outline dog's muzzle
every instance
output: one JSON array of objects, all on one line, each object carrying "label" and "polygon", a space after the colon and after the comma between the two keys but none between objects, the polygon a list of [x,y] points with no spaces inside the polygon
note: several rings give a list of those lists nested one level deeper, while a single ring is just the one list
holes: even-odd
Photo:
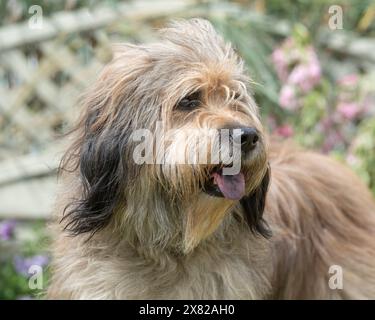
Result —
[{"label": "dog's muzzle", "polygon": [[[240,200],[245,194],[245,177],[242,170],[236,174],[228,175],[223,174],[224,165],[219,165],[210,170],[208,180],[204,186],[203,191],[212,196],[219,197],[223,197],[232,200]],[[259,143],[259,133],[254,127],[242,127],[240,128],[230,128],[230,142],[239,141],[241,150],[241,161],[248,158],[249,154],[255,151]],[[238,129],[240,130],[233,130]]]}]

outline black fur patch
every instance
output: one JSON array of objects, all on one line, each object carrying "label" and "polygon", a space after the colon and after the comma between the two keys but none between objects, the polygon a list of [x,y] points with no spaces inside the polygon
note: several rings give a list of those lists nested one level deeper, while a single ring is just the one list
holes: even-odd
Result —
[{"label": "black fur patch", "polygon": [[122,134],[106,133],[104,137],[99,134],[87,134],[83,141],[79,154],[78,164],[82,188],[82,194],[80,199],[73,200],[65,209],[63,220],[68,219],[64,229],[75,235],[83,233],[93,233],[105,227],[109,222],[116,206],[119,202],[123,185],[126,180],[126,173],[124,169],[124,152],[126,139]]},{"label": "black fur patch", "polygon": [[242,198],[240,202],[243,208],[244,216],[249,227],[252,232],[259,234],[266,238],[269,238],[273,235],[267,223],[263,218],[263,214],[265,206],[267,192],[270,180],[270,169],[269,165],[267,171],[259,187],[251,194]]}]

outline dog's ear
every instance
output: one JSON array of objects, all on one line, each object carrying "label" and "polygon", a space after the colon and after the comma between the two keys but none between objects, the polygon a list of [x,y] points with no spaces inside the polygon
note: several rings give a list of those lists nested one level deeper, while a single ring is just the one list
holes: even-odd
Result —
[{"label": "dog's ear", "polygon": [[80,147],[76,156],[77,166],[81,187],[79,199],[75,199],[65,208],[63,220],[68,220],[65,225],[65,229],[76,235],[83,233],[93,233],[103,228],[108,224],[117,205],[124,182],[126,178],[124,167],[124,160],[126,137],[113,131],[107,129],[105,133],[98,131],[92,131],[89,129],[91,125],[88,118],[86,121],[86,132],[80,140]]},{"label": "dog's ear", "polygon": [[243,197],[240,201],[243,211],[245,219],[249,227],[252,232],[257,233],[267,238],[268,238],[272,235],[268,225],[263,218],[263,214],[265,207],[266,197],[270,180],[270,166],[268,165],[267,171],[260,184],[252,193],[247,196]]},{"label": "dog's ear", "polygon": [[78,176],[73,179],[80,179],[80,189],[76,191],[76,196],[64,210],[65,229],[75,234],[86,233],[92,233],[105,227],[111,219],[121,200],[121,205],[125,204],[124,194],[127,186],[126,184],[131,174],[136,175],[135,170],[127,160],[131,156],[130,137],[134,129],[134,123],[139,122],[133,116],[138,113],[140,108],[147,106],[142,89],[138,91],[139,84],[147,80],[146,72],[152,65],[147,52],[131,45],[123,45],[118,47],[113,59],[103,70],[98,79],[82,98],[82,116],[72,133],[76,133],[72,145],[63,158],[60,169],[72,172]]}]

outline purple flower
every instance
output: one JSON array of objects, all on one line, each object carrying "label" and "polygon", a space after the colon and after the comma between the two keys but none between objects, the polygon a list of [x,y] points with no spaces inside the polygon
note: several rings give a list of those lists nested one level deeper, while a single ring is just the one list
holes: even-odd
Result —
[{"label": "purple flower", "polygon": [[14,233],[14,230],[16,225],[16,221],[14,220],[4,220],[0,225],[0,238],[3,240],[9,240],[13,237]]},{"label": "purple flower", "polygon": [[284,85],[281,90],[279,100],[280,106],[288,110],[296,110],[298,107],[298,105],[295,93],[295,89],[290,85]]},{"label": "purple flower", "polygon": [[47,265],[49,260],[47,256],[43,255],[37,255],[35,256],[26,258],[19,256],[15,256],[14,259],[14,266],[17,272],[25,276],[29,276],[29,270],[31,266],[36,265],[42,267],[46,265]]}]

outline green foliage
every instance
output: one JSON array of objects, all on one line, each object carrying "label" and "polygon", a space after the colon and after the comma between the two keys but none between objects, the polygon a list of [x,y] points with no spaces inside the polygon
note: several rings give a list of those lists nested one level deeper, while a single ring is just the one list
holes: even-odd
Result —
[{"label": "green foliage", "polygon": [[[0,261],[0,300],[5,299],[33,299],[38,298],[43,294],[43,290],[29,288],[29,275],[21,273],[16,266],[16,259],[27,259],[27,257],[40,256],[47,256],[46,251],[49,244],[49,238],[46,232],[45,223],[40,220],[35,222],[17,222],[12,237],[8,240],[0,239],[0,248],[1,252]],[[49,271],[47,267],[43,266],[43,286],[45,287],[48,282],[49,275]],[[0,221],[1,224],[5,221]]]},{"label": "green foliage", "polygon": [[27,296],[30,294],[28,286],[28,281],[24,276],[17,274],[14,268],[12,260],[8,261],[4,261],[2,265],[0,271],[1,286],[0,295],[0,300],[7,299],[14,299],[18,297]]},{"label": "green foliage", "polygon": [[368,184],[374,193],[375,195],[375,128],[375,117],[368,119],[366,119],[360,127],[358,134],[353,144],[353,155],[356,157],[352,163],[353,167],[357,172]]}]

